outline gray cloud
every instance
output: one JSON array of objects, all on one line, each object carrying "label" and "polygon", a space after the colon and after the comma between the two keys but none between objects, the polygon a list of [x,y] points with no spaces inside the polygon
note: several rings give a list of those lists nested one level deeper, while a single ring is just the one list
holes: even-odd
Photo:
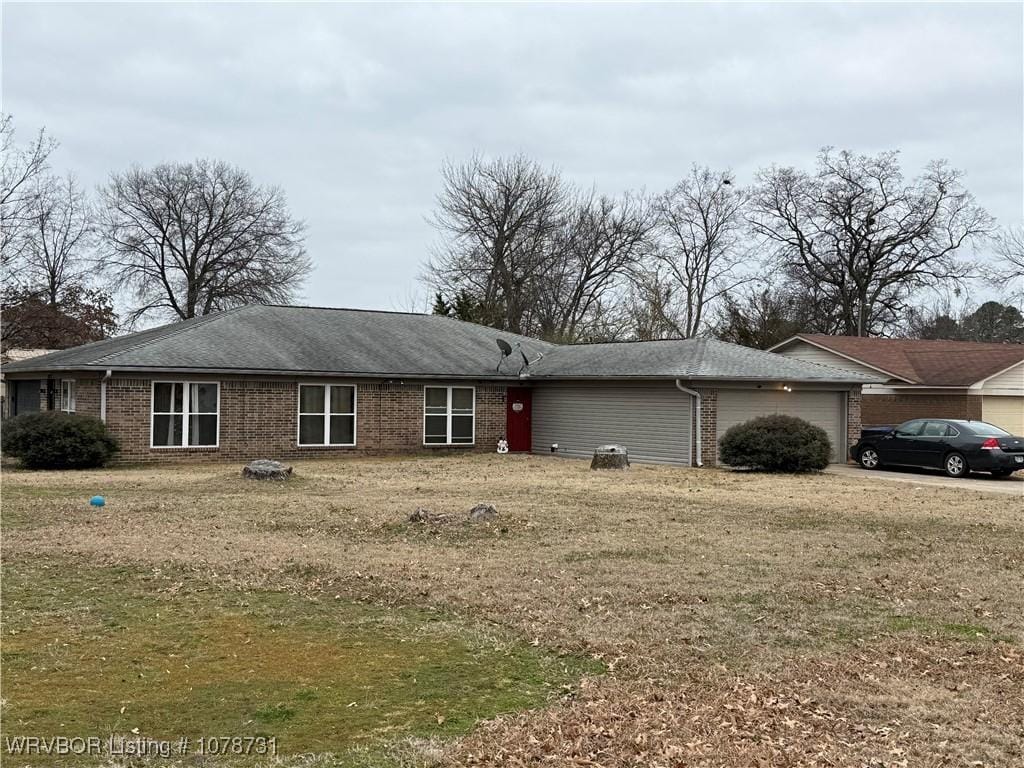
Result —
[{"label": "gray cloud", "polygon": [[309,248],[318,268],[305,293],[309,303],[369,307],[401,306],[420,288],[415,279],[436,235],[428,224],[442,159],[522,151],[560,168],[576,182],[610,192],[668,187],[693,161],[734,168],[742,182],[769,163],[808,165],[823,144],[869,152],[899,147],[908,173],[941,156],[966,171],[968,184],[983,204],[1004,223],[1022,219],[1023,40],[1020,4],[393,5],[295,4],[28,5],[7,3],[3,31],[3,105],[25,132],[43,124],[63,143],[54,163],[94,185],[126,165],[211,155],[247,167],[258,181],[284,186],[294,212],[309,221]]}]

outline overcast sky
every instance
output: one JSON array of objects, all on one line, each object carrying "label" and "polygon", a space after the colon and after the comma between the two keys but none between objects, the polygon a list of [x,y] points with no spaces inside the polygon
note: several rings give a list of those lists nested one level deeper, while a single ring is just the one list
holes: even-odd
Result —
[{"label": "overcast sky", "polygon": [[437,235],[429,224],[442,159],[521,152],[558,167],[573,181],[607,192],[665,189],[695,162],[732,170],[746,183],[757,168],[774,162],[809,167],[823,144],[865,152],[899,148],[911,176],[929,159],[946,158],[967,173],[967,185],[1000,222],[1021,221],[1024,42],[1021,4],[858,4],[498,5],[240,4],[31,5],[3,3],[3,110],[13,114],[21,136],[44,125],[62,144],[52,163],[92,186],[129,164],[216,157],[243,166],[261,183],[283,186],[294,214],[308,222],[308,248],[317,267],[302,300],[317,305],[404,309],[423,289],[416,279]]}]

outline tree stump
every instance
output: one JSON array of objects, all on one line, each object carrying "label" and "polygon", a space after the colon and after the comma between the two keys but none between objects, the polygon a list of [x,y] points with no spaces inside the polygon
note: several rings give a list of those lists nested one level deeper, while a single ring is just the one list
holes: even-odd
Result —
[{"label": "tree stump", "polygon": [[473,507],[469,512],[468,518],[472,521],[485,521],[495,519],[498,515],[498,511],[493,505],[485,503],[480,503]]},{"label": "tree stump", "polygon": [[242,471],[243,477],[247,479],[260,480],[267,480],[282,481],[287,480],[292,476],[293,468],[276,461],[264,459],[252,461],[245,466]]},{"label": "tree stump", "polygon": [[602,445],[597,448],[594,453],[591,465],[592,470],[610,469],[623,470],[629,468],[628,452],[626,447],[617,445]]}]

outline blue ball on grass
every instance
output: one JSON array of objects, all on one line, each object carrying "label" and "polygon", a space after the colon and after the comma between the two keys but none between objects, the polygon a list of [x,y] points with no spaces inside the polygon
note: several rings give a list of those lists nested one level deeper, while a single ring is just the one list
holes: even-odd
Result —
[{"label": "blue ball on grass", "polygon": [[91,498],[89,502],[91,506],[97,507],[101,507],[105,505],[105,497],[97,495]]}]

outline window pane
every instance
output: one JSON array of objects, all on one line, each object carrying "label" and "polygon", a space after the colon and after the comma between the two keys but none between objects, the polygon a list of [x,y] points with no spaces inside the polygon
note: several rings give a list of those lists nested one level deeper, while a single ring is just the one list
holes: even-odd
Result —
[{"label": "window pane", "polygon": [[182,446],[182,429],[183,423],[182,416],[155,416],[153,424],[153,446]]},{"label": "window pane", "polygon": [[473,439],[473,416],[452,416],[452,443],[472,443]]},{"label": "window pane", "polygon": [[447,443],[447,417],[443,416],[427,416],[425,422],[425,443]]},{"label": "window pane", "polygon": [[158,383],[154,385],[154,395],[153,408],[154,412],[167,412],[171,411],[172,392],[175,385],[168,383]]},{"label": "window pane", "polygon": [[472,389],[466,388],[453,388],[452,393],[452,408],[453,412],[459,411],[472,412],[473,408],[473,397],[474,393]]},{"label": "window pane", "polygon": [[217,393],[218,385],[215,383],[190,384],[190,411],[193,413],[217,413]]},{"label": "window pane", "polygon": [[345,414],[354,413],[354,387],[346,386],[333,386],[331,389],[331,412]]},{"label": "window pane", "polygon": [[447,392],[446,388],[429,387],[425,389],[425,405],[427,409],[434,410],[438,410],[447,411]]},{"label": "window pane", "polygon": [[196,446],[213,446],[217,444],[217,415],[199,415],[190,417],[189,428],[189,445]]},{"label": "window pane", "polygon": [[299,440],[300,444],[324,444],[324,418],[321,414],[312,416],[300,416],[299,431]]},{"label": "window pane", "polygon": [[330,442],[333,444],[351,444],[355,442],[354,435],[354,416],[332,416],[330,422]]},{"label": "window pane", "polygon": [[300,387],[300,412],[305,413],[323,413],[325,402],[324,386],[319,386],[305,385]]}]

